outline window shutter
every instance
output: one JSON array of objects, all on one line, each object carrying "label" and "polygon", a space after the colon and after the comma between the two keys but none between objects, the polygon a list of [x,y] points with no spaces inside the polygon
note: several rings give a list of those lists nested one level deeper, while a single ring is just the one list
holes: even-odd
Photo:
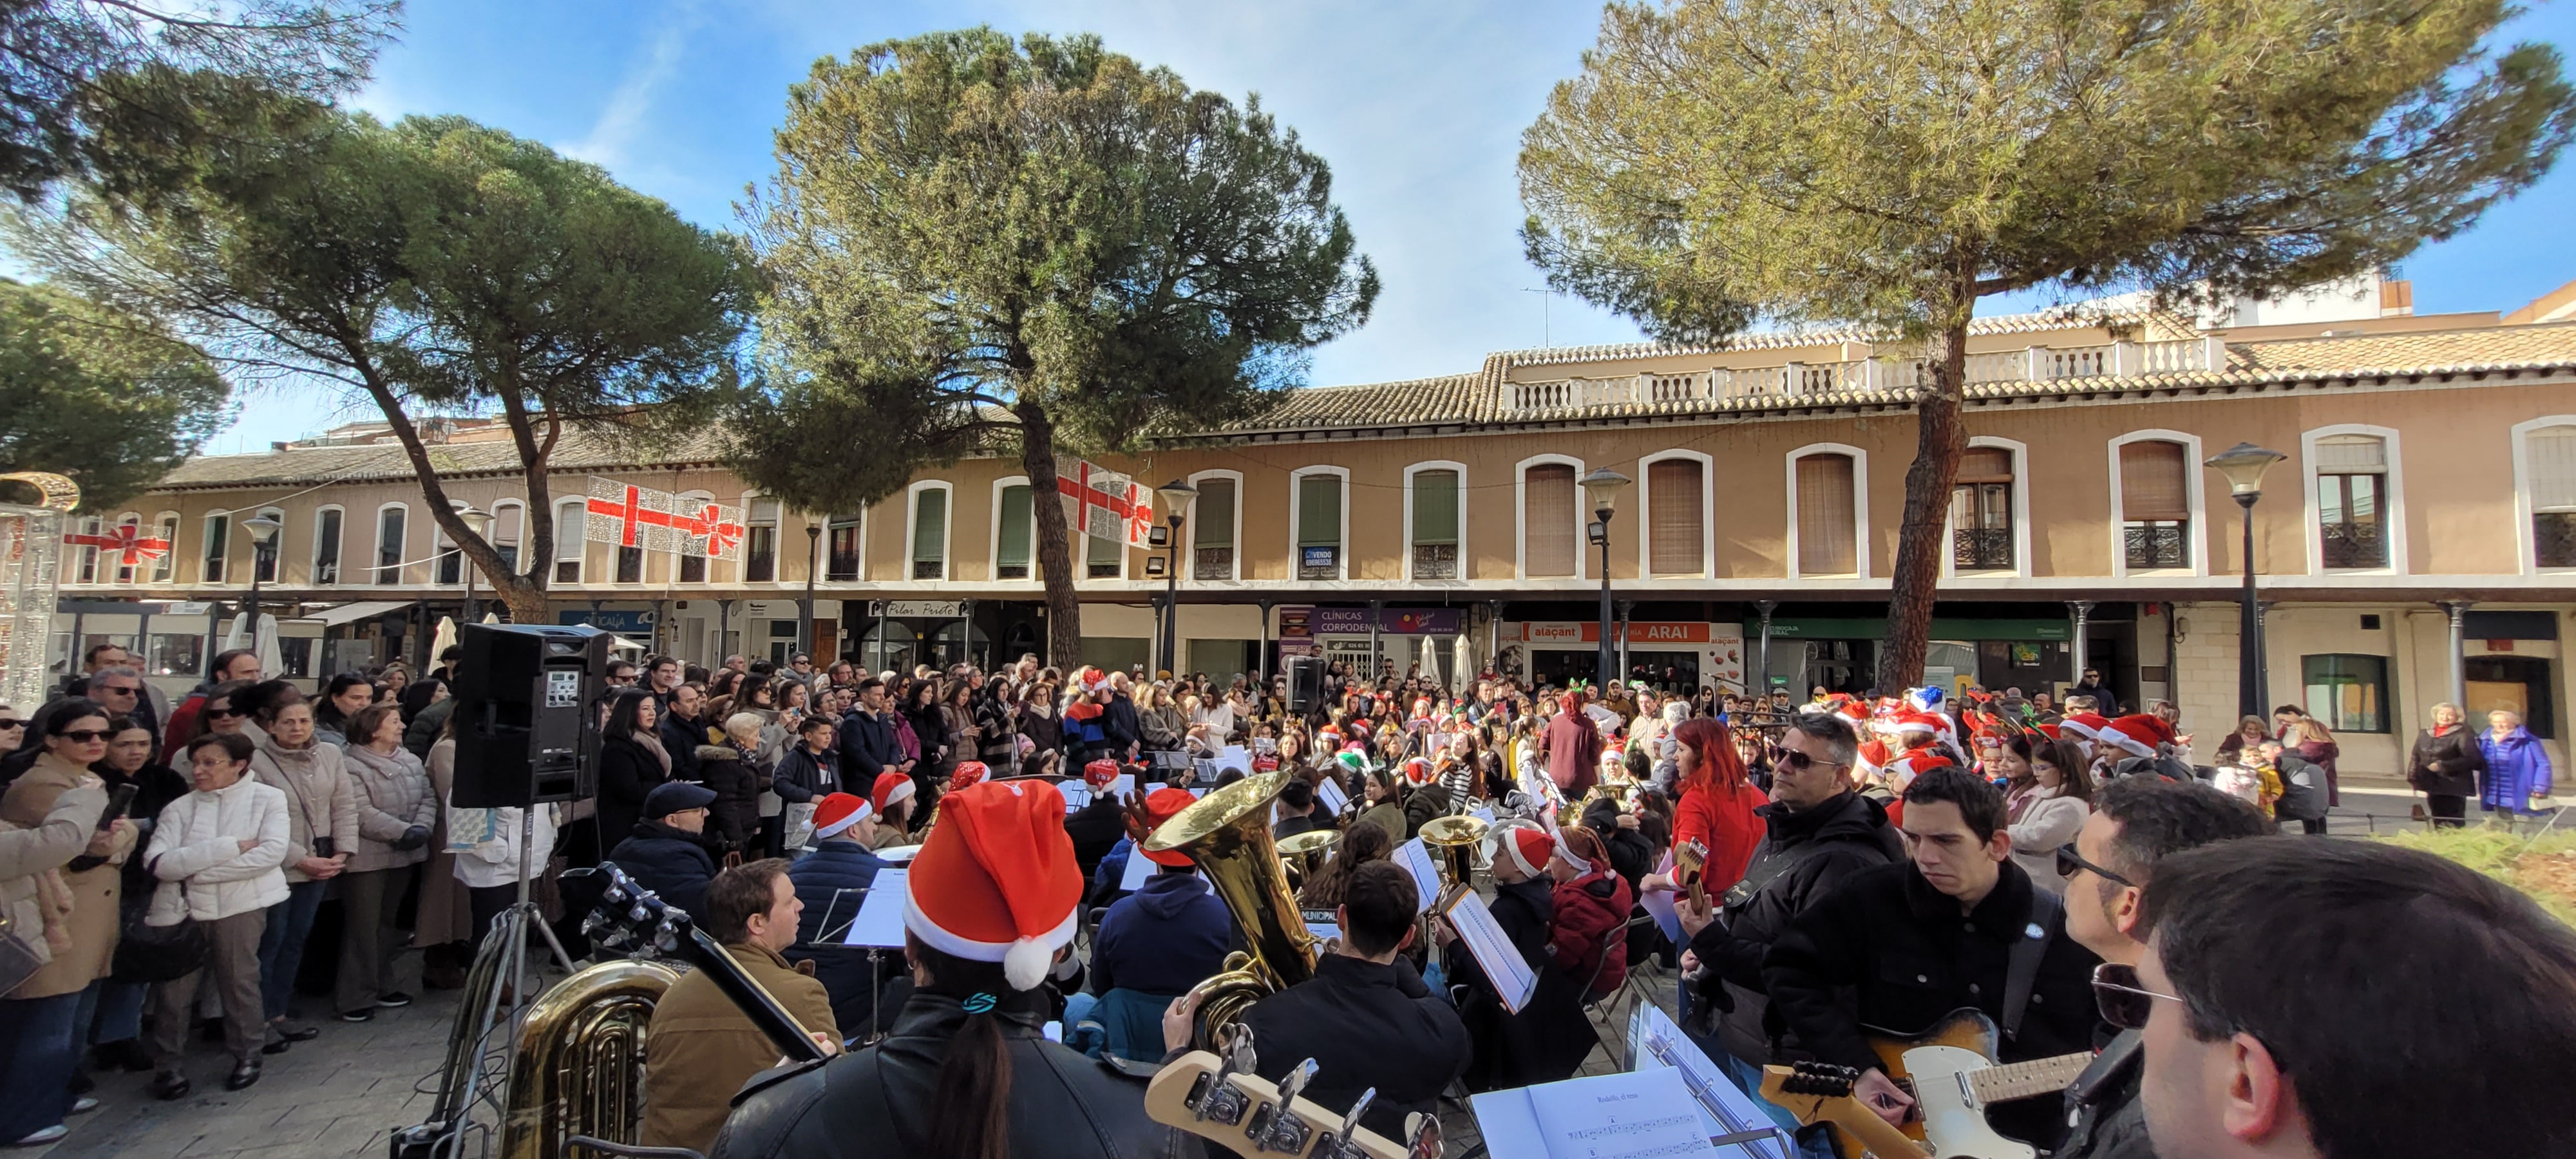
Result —
[{"label": "window shutter", "polygon": [[1703,538],[1703,464],[1695,460],[1666,458],[1648,465],[1647,477],[1650,513],[1650,570],[1657,575],[1702,574],[1705,557]]},{"label": "window shutter", "polygon": [[996,563],[1003,568],[1016,567],[1026,569],[1031,563],[1033,535],[1033,489],[1025,485],[1004,487],[1001,496],[999,541],[996,552]]},{"label": "window shutter", "polygon": [[1299,546],[1340,546],[1342,480],[1337,475],[1307,475],[1300,480],[1298,538]]},{"label": "window shutter", "polygon": [[2012,454],[2005,448],[1975,447],[1967,450],[1962,458],[1955,482],[1959,484],[2008,483],[2012,482]]},{"label": "window shutter", "polygon": [[913,553],[915,562],[939,562],[943,560],[942,548],[945,538],[948,491],[938,487],[918,492]]},{"label": "window shutter", "polygon": [[2187,470],[2183,444],[2165,441],[2142,441],[2121,446],[2122,516],[2125,522],[2188,520],[2189,516]]},{"label": "window shutter", "polygon": [[2552,427],[2532,432],[2526,436],[2526,459],[2532,492],[2531,501],[2535,511],[2557,511],[2576,510],[2576,427]]},{"label": "window shutter", "polygon": [[1526,542],[1524,546],[1525,574],[1530,577],[1569,577],[1576,574],[1577,492],[1575,467],[1548,463],[1527,468],[1524,484]]},{"label": "window shutter", "polygon": [[1213,478],[1198,482],[1199,494],[1193,504],[1193,546],[1199,548],[1231,548],[1235,532],[1236,485],[1233,479]]},{"label": "window shutter", "polygon": [[1854,466],[1851,457],[1839,454],[1816,454],[1797,460],[1799,555],[1800,574],[1829,575],[1856,574]]},{"label": "window shutter", "polygon": [[1413,540],[1414,544],[1455,545],[1459,542],[1459,473],[1453,470],[1428,470],[1415,473],[1413,488]]},{"label": "window shutter", "polygon": [[2316,446],[2316,466],[2320,473],[2380,473],[2386,470],[2385,444],[2381,438],[2364,435],[2343,435],[2320,439]]}]

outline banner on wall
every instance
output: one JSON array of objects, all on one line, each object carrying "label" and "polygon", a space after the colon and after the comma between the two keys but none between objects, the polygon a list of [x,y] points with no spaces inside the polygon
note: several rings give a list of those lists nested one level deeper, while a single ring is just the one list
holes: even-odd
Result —
[{"label": "banner on wall", "polygon": [[1057,485],[1069,524],[1080,534],[1120,542],[1132,548],[1148,548],[1153,522],[1150,491],[1128,477],[1101,468],[1085,460],[1077,460],[1059,471]]},{"label": "banner on wall", "polygon": [[738,559],[745,532],[745,517],[741,508],[706,502],[684,502],[671,493],[591,475],[585,509],[585,541],[716,559]]}]

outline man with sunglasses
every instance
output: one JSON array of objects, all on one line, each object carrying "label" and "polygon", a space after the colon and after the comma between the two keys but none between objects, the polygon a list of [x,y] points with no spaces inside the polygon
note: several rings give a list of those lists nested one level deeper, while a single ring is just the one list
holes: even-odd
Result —
[{"label": "man with sunglasses", "polygon": [[[2136,967],[2146,950],[2139,925],[2141,899],[2161,859],[2201,846],[2271,833],[2274,826],[2251,804],[2205,785],[2177,783],[2152,776],[2114,779],[2095,794],[2093,812],[2072,843],[2056,851],[2057,872],[2066,879],[2067,934],[2104,960],[2096,972],[2096,1000],[2112,1022],[2126,991],[2105,990],[2102,984],[2136,986]],[[2136,1030],[2120,1030],[2064,1095],[2070,1132],[2055,1159],[2153,1159],[2139,1093],[2140,1036]]]},{"label": "man with sunglasses", "polygon": [[2576,1119],[2567,1098],[2576,1061],[2576,933],[2514,889],[2450,860],[2380,842],[2274,838],[2219,843],[2166,858],[2144,896],[2137,928],[2147,936],[2133,987],[2106,990],[2105,1009],[2141,1026],[2141,1102],[2156,1152],[2171,1159],[2266,1159],[2277,1156],[2386,1159],[2443,1156],[2539,1159],[2576,1155]]},{"label": "man with sunglasses", "polygon": [[[1770,754],[1774,772],[1769,803],[1754,810],[1767,828],[1742,879],[1726,893],[1716,915],[1680,899],[1681,918],[1690,939],[1684,958],[1685,972],[1696,970],[1684,986],[1685,1027],[1709,1047],[1707,1024],[1714,1023],[1714,1057],[1747,1091],[1758,1087],[1761,1066],[1800,1048],[1793,1035],[1784,1037],[1770,1017],[1762,973],[1763,955],[1792,921],[1839,883],[1862,870],[1902,861],[1903,848],[1881,805],[1853,791],[1849,774],[1859,739],[1846,719],[1825,711],[1797,713]],[[1784,1109],[1770,1108],[1783,1128],[1797,1129],[1796,1119]]]},{"label": "man with sunglasses", "polygon": [[[1818,1060],[1864,1072],[1854,1094],[1889,1122],[1902,1125],[1912,1114],[1914,1100],[1885,1074],[1864,1027],[1905,1034],[1924,1032],[1961,1007],[1979,1009],[2001,1029],[1997,1061],[2009,1063],[2089,1051],[2096,1022],[2090,973],[2100,959],[2065,935],[2064,907],[2012,861],[2001,792],[1965,769],[1945,764],[1926,771],[1906,786],[1901,825],[1909,860],[1856,872],[1796,918],[1764,957],[1763,979],[1775,1008]],[[1997,1131],[2041,1147],[2052,1147],[2066,1130],[2056,1098],[1997,1103],[1988,1113]]]}]

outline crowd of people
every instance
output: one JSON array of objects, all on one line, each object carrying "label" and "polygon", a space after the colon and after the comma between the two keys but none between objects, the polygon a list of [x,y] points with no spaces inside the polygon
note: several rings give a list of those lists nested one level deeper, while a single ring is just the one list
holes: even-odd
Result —
[{"label": "crowd of people", "polygon": [[[1338,1108],[1377,1091],[1363,1125],[1393,1138],[1447,1093],[1569,1078],[1598,1043],[1586,1012],[1650,957],[1682,972],[1679,1023],[1748,1092],[1772,1062],[1815,1060],[1851,1066],[1872,1109],[1901,1122],[1914,1098],[1882,1072],[1864,1027],[1918,1027],[1970,1007],[2002,1026],[2003,1062],[2100,1051],[2067,1095],[1998,1107],[1997,1123],[2066,1156],[2263,1153],[2266,1139],[2357,1139],[2368,1114],[2316,1102],[2378,1076],[2306,1027],[2273,1029],[2320,998],[2280,993],[2281,1009],[2247,1007],[2240,971],[2275,968],[2226,940],[2249,905],[2285,924],[2322,918],[2242,898],[2238,874],[2270,875],[2349,922],[2377,913],[2398,929],[2474,915],[2529,952],[2456,968],[2515,978],[2517,1004],[2571,996],[2570,934],[2516,898],[2422,858],[2359,843],[2256,840],[2289,823],[2318,834],[2338,792],[2333,734],[2296,705],[2241,723],[2202,765],[2171,703],[2127,713],[2092,674],[2060,703],[2016,690],[1759,697],[1646,681],[1541,689],[1490,671],[1449,688],[1436,674],[1329,670],[1312,702],[1292,703],[1285,681],[1012,664],[887,672],[731,657],[711,672],[670,657],[612,661],[596,703],[595,795],[530,811],[453,807],[455,652],[416,677],[403,665],[330,677],[310,696],[239,651],[216,656],[210,681],[171,704],[112,647],[93,649],[59,698],[24,716],[0,704],[0,863],[15,941],[39,962],[0,999],[0,1074],[17,1098],[0,1110],[0,1141],[52,1142],[88,1107],[91,1068],[150,1070],[160,1097],[185,1096],[188,1032],[222,1037],[238,1090],[273,1056],[322,1032],[298,1016],[299,982],[327,972],[331,1014],[354,1023],[408,1002],[392,966],[407,946],[424,950],[423,986],[458,987],[476,944],[525,887],[546,902],[578,957],[580,906],[556,901],[563,869],[609,861],[687,913],[843,1060],[769,1078],[734,1109],[734,1090],[776,1063],[776,1050],[695,973],[665,995],[648,1038],[645,1142],[727,1155],[1163,1153],[1172,1136],[1143,1117],[1131,1080],[1190,1042],[1192,990],[1246,944],[1242,926],[1183,852],[1146,849],[1143,836],[1234,780],[1280,774],[1270,825],[1278,838],[1332,830],[1331,850],[1290,866],[1307,924],[1334,930],[1311,978],[1246,1010],[1266,1077],[1316,1059],[1308,1097]],[[2506,713],[2476,733],[2443,704],[2409,761],[2433,824],[2462,824],[2469,795],[2496,812],[2545,808],[2553,777],[2542,748]],[[1491,826],[1475,860],[1493,919],[1539,985],[1510,1002],[1393,856],[1434,821],[1465,814]],[[903,953],[853,951],[839,937],[881,872],[909,861]],[[2532,1015],[2516,1032],[2532,1067],[2576,1060],[2566,1011]],[[2506,1116],[2488,1130],[2504,1155],[2531,1139],[2570,1142],[2566,1123]],[[2181,1063],[2233,1038],[2240,1085],[2219,1090]],[[338,946],[309,946],[325,898],[339,900]],[[2374,985],[2377,1020],[2431,1019]],[[1769,1107],[1812,1155],[1824,1131]],[[2350,1141],[2329,1155],[2397,1154]]]}]

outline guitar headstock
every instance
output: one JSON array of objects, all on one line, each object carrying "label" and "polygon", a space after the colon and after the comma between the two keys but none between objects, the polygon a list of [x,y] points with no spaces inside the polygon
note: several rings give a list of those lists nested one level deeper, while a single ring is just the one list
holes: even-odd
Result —
[{"label": "guitar headstock", "polygon": [[1849,1067],[1803,1061],[1788,1066],[1766,1065],[1759,1091],[1765,1100],[1789,1110],[1803,1124],[1831,1122],[1860,1147],[1881,1159],[1918,1159],[1928,1153],[1925,1145],[1907,1137],[1900,1129],[1885,1120],[1853,1094],[1862,1073]]},{"label": "guitar headstock", "polygon": [[1399,1145],[1360,1126],[1360,1121],[1375,1098],[1375,1089],[1364,1092],[1346,1114],[1335,1114],[1300,1096],[1317,1071],[1313,1059],[1305,1060],[1277,1085],[1252,1073],[1253,1057],[1247,1031],[1225,1041],[1226,1057],[1202,1050],[1185,1054],[1160,1070],[1149,1084],[1145,1106],[1154,1120],[1206,1139],[1234,1153],[1273,1155],[1296,1159],[1434,1159],[1440,1154],[1436,1118],[1416,1113],[1409,1124],[1410,1145]]},{"label": "guitar headstock", "polygon": [[635,882],[612,862],[605,862],[593,870],[574,872],[587,874],[601,891],[596,904],[582,922],[583,935],[612,950],[681,955],[691,944],[692,918],[685,911],[670,905]]}]

